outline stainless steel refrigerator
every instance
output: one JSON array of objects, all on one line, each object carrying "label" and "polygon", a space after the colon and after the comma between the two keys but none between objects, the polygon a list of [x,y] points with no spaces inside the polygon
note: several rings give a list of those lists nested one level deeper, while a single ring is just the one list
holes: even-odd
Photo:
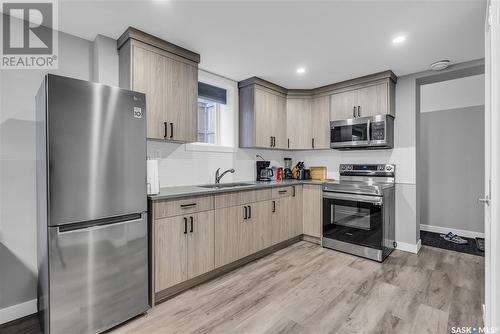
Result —
[{"label": "stainless steel refrigerator", "polygon": [[149,307],[148,290],[148,239],[146,181],[145,95],[115,87],[50,74],[45,77],[36,98],[37,156],[38,265],[39,269],[38,304],[40,318],[45,333],[99,333],[146,311]]}]

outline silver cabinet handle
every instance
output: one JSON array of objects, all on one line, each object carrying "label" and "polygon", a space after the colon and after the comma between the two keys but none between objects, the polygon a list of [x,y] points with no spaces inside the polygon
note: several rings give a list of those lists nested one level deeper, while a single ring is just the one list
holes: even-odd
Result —
[{"label": "silver cabinet handle", "polygon": [[358,117],[361,117],[360,106],[358,106]]},{"label": "silver cabinet handle", "polygon": [[353,116],[355,119],[356,115],[356,106],[354,106],[353,109]]}]

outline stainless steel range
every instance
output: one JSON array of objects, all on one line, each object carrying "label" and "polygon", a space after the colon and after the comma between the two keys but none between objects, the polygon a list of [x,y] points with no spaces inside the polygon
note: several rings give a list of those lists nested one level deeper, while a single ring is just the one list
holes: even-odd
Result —
[{"label": "stainless steel range", "polygon": [[322,246],[329,248],[364,257],[381,262],[396,248],[395,237],[395,189],[394,185],[395,179],[395,165],[359,164],[340,164],[340,181],[336,183],[328,183],[323,185],[323,229]]}]

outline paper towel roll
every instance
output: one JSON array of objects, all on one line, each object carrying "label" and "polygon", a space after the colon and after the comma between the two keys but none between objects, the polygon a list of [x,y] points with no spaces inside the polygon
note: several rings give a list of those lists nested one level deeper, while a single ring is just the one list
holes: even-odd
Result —
[{"label": "paper towel roll", "polygon": [[147,194],[150,195],[154,195],[159,194],[160,190],[159,176],[158,169],[158,160],[147,160]]}]

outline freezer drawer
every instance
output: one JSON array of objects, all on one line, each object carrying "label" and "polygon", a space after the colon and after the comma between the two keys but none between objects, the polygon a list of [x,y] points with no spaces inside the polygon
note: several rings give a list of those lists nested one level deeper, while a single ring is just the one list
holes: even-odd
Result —
[{"label": "freezer drawer", "polygon": [[148,248],[147,215],[143,213],[133,218],[129,215],[125,221],[99,221],[93,224],[67,225],[49,228],[50,333],[96,333],[101,332],[143,312],[149,308],[148,301]]}]

